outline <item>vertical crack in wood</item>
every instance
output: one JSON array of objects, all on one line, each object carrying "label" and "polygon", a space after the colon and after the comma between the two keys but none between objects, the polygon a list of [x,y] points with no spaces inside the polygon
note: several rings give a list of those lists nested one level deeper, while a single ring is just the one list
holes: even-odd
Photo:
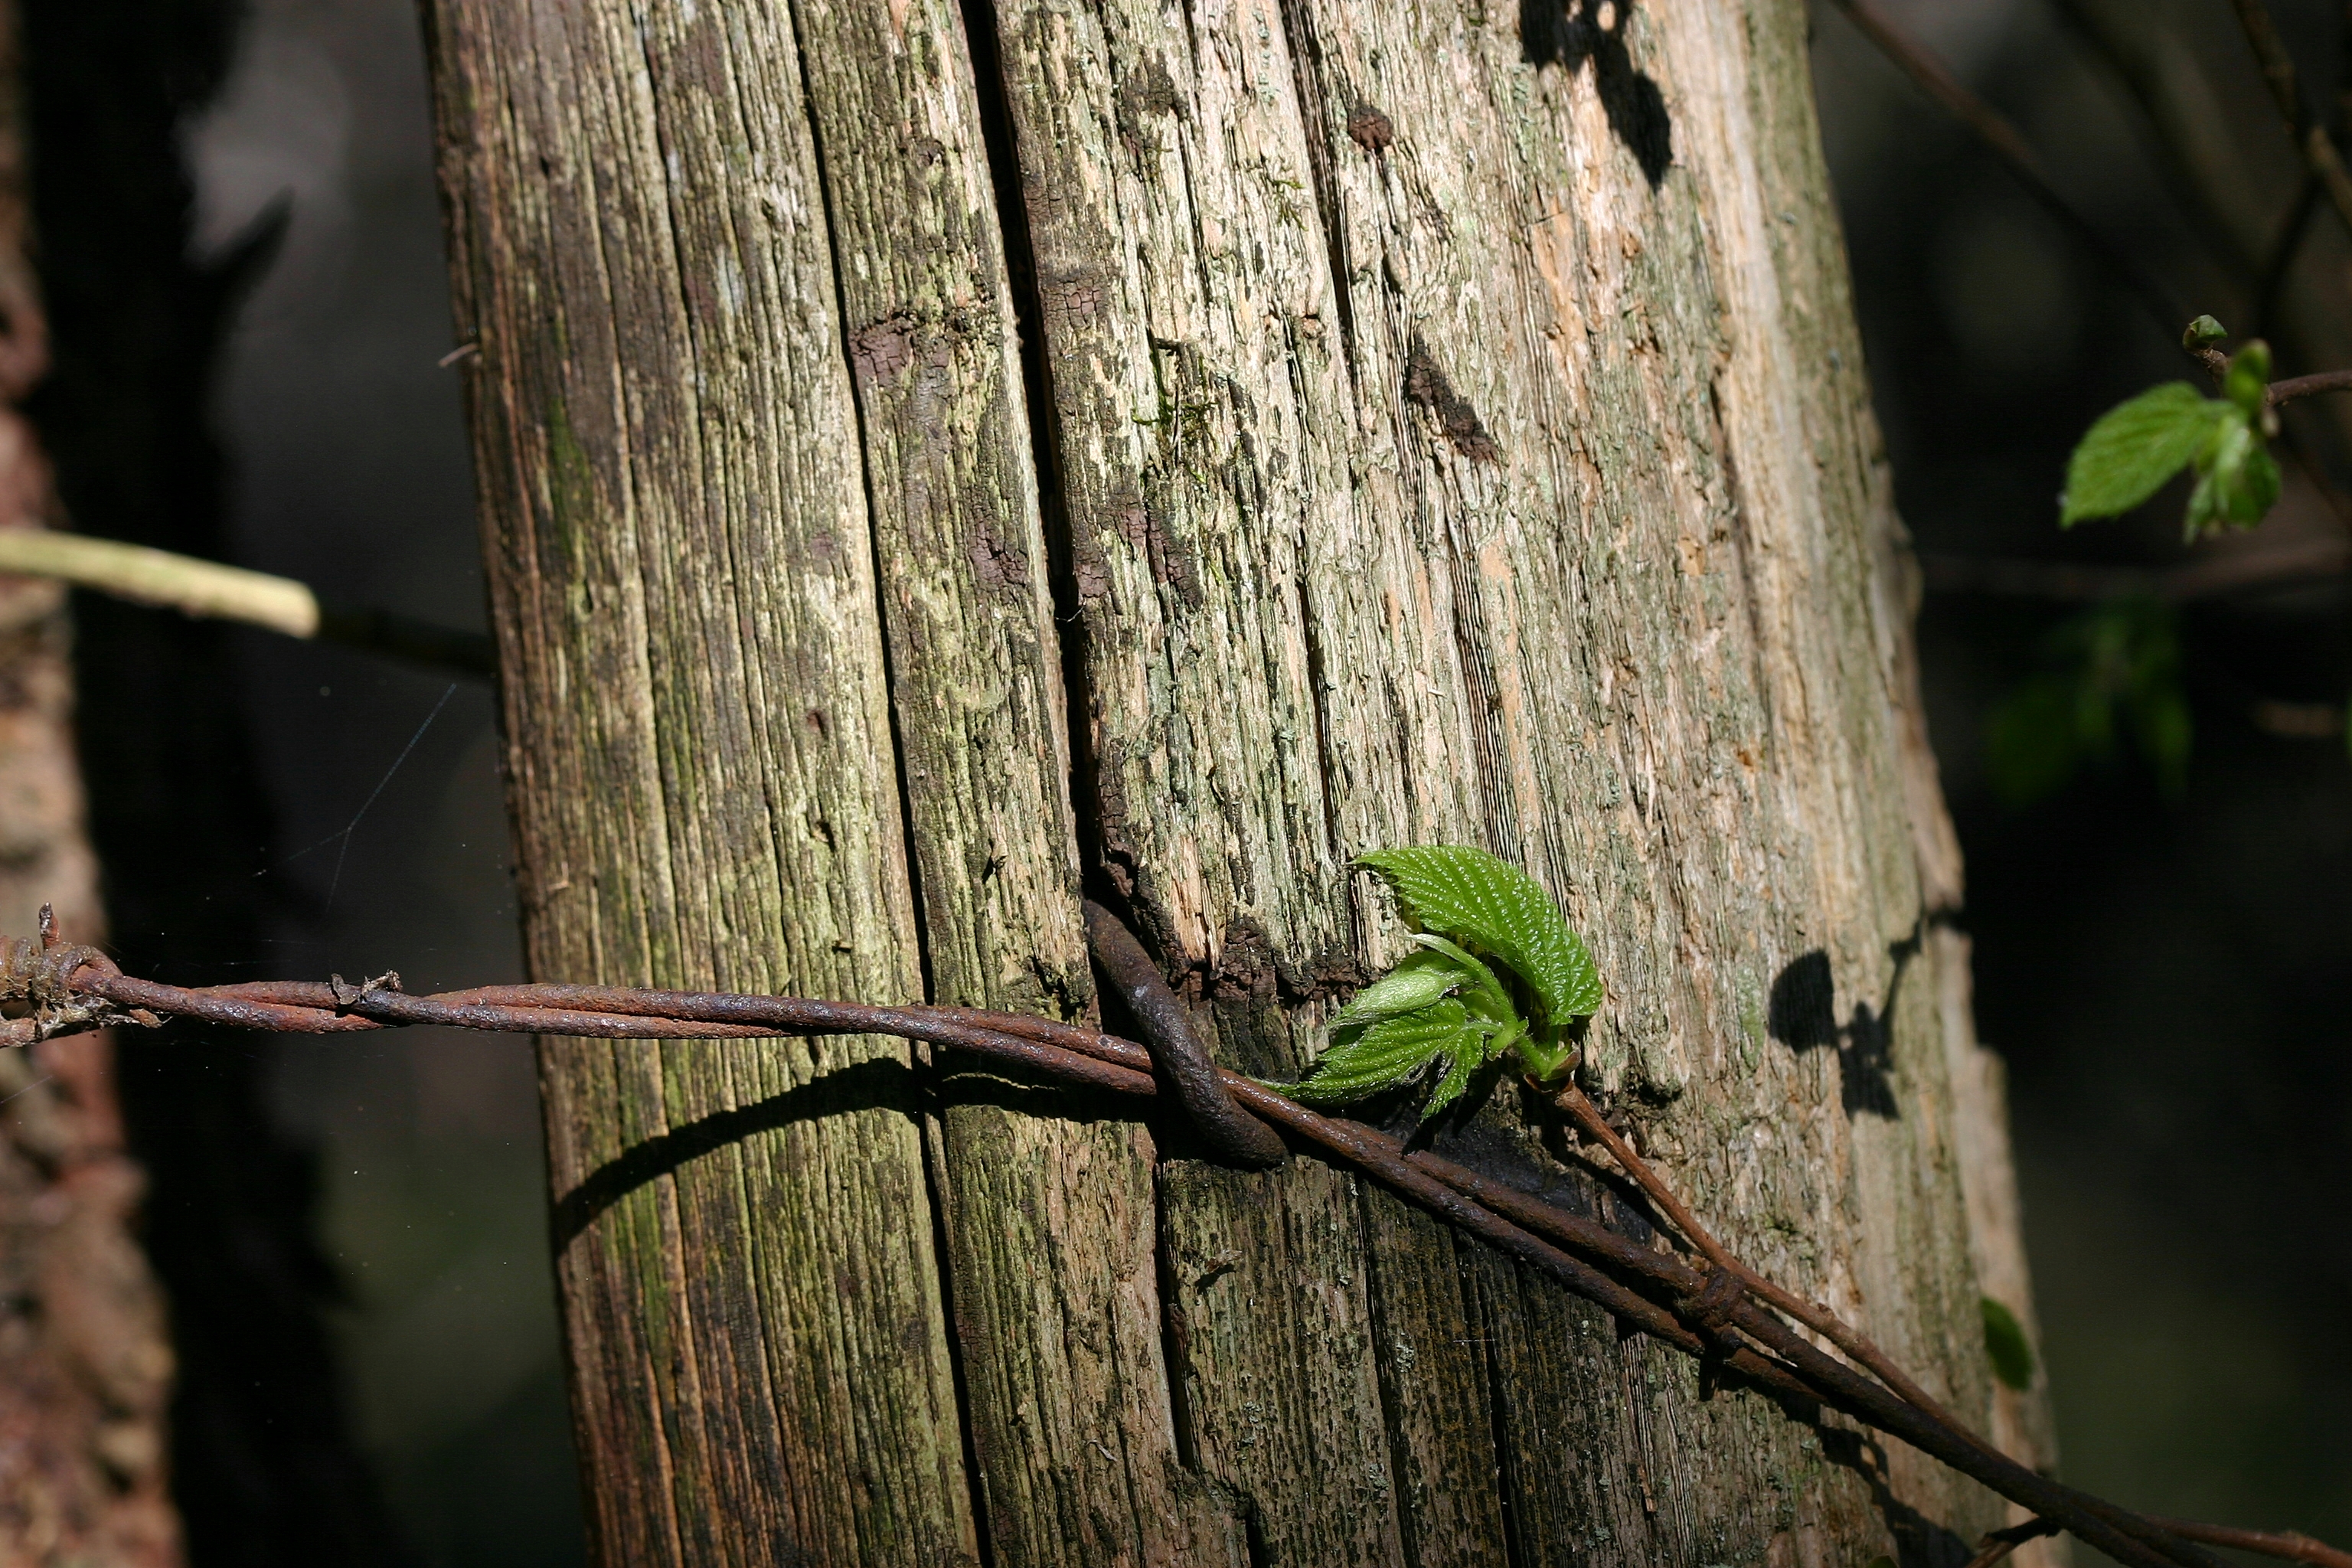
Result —
[{"label": "vertical crack in wood", "polygon": [[1332,781],[1333,764],[1328,709],[1330,683],[1327,676],[1322,635],[1311,585],[1311,568],[1303,547],[1295,582],[1311,712],[1315,727],[1317,784],[1319,787],[1325,842],[1335,863],[1345,863],[1347,858],[1340,835],[1339,805]]},{"label": "vertical crack in wood", "polygon": [[1470,719],[1482,821],[1488,837],[1487,848],[1516,864],[1522,859],[1520,826],[1509,782],[1506,743],[1501,734],[1503,707],[1476,582],[1476,562],[1459,535],[1467,520],[1459,516],[1442,521],[1454,613],[1449,619],[1466,697],[1470,699]]},{"label": "vertical crack in wood", "polygon": [[1272,1568],[1273,1558],[1265,1539],[1258,1511],[1254,1504],[1245,1504],[1242,1515],[1244,1525],[1244,1537],[1248,1568]]},{"label": "vertical crack in wood", "polygon": [[1165,1161],[1156,1161],[1152,1172],[1155,1219],[1155,1254],[1162,1365],[1178,1460],[1192,1472],[1202,1471],[1195,1428],[1182,1378],[1175,1370],[1186,1363],[1180,1304],[1181,1295],[1164,1185]]},{"label": "vertical crack in wood", "polygon": [[1386,1294],[1389,1285],[1383,1278],[1369,1206],[1377,1200],[1368,1183],[1356,1182],[1358,1235],[1369,1277],[1367,1297],[1377,1388],[1384,1435],[1388,1440],[1391,1484],[1403,1568],[1421,1568],[1420,1531],[1410,1491],[1415,1473],[1401,1409],[1402,1403],[1393,1357],[1394,1334],[1390,1323]]},{"label": "vertical crack in wood", "polygon": [[[1096,702],[1079,570],[1079,520],[1074,518],[1062,461],[1063,423],[1049,353],[1045,300],[1006,77],[998,9],[990,0],[960,0],[982,136],[1003,253],[1009,301],[1013,310],[1053,614],[1051,628],[1062,686],[1067,792],[1084,889],[1115,906],[1131,905],[1131,880],[1122,885],[1114,871],[1103,818],[1100,768],[1093,719]],[[1254,1563],[1264,1562],[1249,1500],[1228,1497],[1202,1468],[1192,1409],[1184,1385],[1181,1295],[1161,1161],[1154,1145],[1149,1170],[1151,1202],[1153,1286],[1160,1398],[1168,1413],[1173,1462],[1203,1487],[1234,1507]],[[1166,1545],[1150,1538],[1156,1529],[1181,1542],[1190,1533],[1184,1521],[1137,1508],[1139,1560],[1152,1562]],[[1129,1496],[1136,1497],[1134,1434],[1124,1433],[1120,1443]],[[1120,1363],[1115,1373],[1123,1382],[1137,1369]]]},{"label": "vertical crack in wood", "polygon": [[[919,1116],[931,1241],[949,1331],[946,1337],[950,1374],[958,1415],[961,1448],[981,1568],[994,1568],[995,1555],[984,1475],[977,1449],[977,1429],[965,1361],[962,1320],[958,1311],[953,1256],[947,1215],[950,1187],[947,1177],[944,1127],[937,1113],[935,1096],[931,1110]],[[931,1066],[929,1050],[919,1047],[926,1066]]]},{"label": "vertical crack in wood", "polygon": [[[1316,779],[1319,790],[1324,841],[1335,865],[1347,859],[1339,826],[1339,804],[1333,783],[1333,762],[1328,710],[1331,683],[1327,671],[1321,623],[1313,592],[1314,564],[1307,540],[1297,535],[1297,552],[1292,579],[1297,601],[1309,706],[1315,726]],[[1285,322],[1285,339],[1290,349],[1289,370],[1293,395],[1304,420],[1311,416],[1313,407],[1302,363],[1297,321]]]},{"label": "vertical crack in wood", "polygon": [[[1456,1234],[1450,1238],[1457,1258],[1463,1260],[1466,1313],[1464,1326],[1487,1380],[1486,1408],[1489,1419],[1489,1436],[1496,1453],[1504,1568],[1530,1568],[1518,1520],[1527,1483],[1513,1462],[1516,1450],[1507,1430],[1510,1418],[1505,1379],[1489,1326],[1494,1305],[1488,1288],[1490,1276],[1481,1273],[1468,1255],[1477,1245]],[[1517,1277],[1517,1265],[1496,1262]]]},{"label": "vertical crack in wood", "polygon": [[1279,16],[1291,63],[1307,150],[1309,175],[1326,242],[1326,257],[1342,343],[1344,363],[1351,385],[1357,379],[1359,367],[1346,236],[1339,205],[1331,152],[1333,139],[1328,115],[1325,59],[1304,0],[1281,0]]},{"label": "vertical crack in wood", "polygon": [[[903,863],[915,917],[913,923],[924,1002],[935,1000],[933,972],[907,755],[898,710],[899,679],[892,649],[890,608],[883,586],[887,580],[877,527],[866,392],[856,373],[850,304],[842,288],[839,226],[823,127],[805,65],[807,29],[800,4],[790,5],[797,71],[804,101],[811,106],[805,117],[824,219],[834,294],[834,308],[854,411],[858,447],[859,487],[868,521],[866,539],[873,574],[874,595],[896,786],[899,809]],[[944,1281],[946,1258],[940,1259]]]},{"label": "vertical crack in wood", "polygon": [[1732,578],[1748,637],[1746,675],[1768,716],[1771,712],[1773,689],[1762,666],[1769,644],[1758,590],[1758,575],[1753,556],[1758,545],[1750,528],[1751,517],[1737,453],[1732,445],[1725,404],[1724,378],[1727,366],[1718,362],[1708,381],[1707,430],[1722,470],[1722,489],[1729,512],[1727,533]]},{"label": "vertical crack in wood", "polygon": [[[639,718],[650,741],[646,755],[657,759],[664,753],[662,709],[647,696],[656,685],[651,638],[634,651]],[[693,303],[684,291],[688,262],[671,205],[672,193],[666,189],[658,207],[663,237],[669,242],[671,265],[679,281],[677,305],[690,321]],[[662,891],[662,908],[675,918],[679,903],[670,834],[666,832],[648,839],[657,847],[657,863],[650,868],[650,879]],[[639,485],[633,454],[625,443],[614,452],[618,491],[634,497]],[[619,299],[605,256],[596,256],[596,286],[611,316],[620,316]],[[650,581],[642,558],[632,564],[639,614],[660,596],[659,583]],[[646,36],[640,31],[638,45],[649,96],[656,96],[659,75]],[[649,769],[646,788],[653,801],[666,807],[667,785],[657,763]],[[640,939],[652,946],[648,919],[640,913]],[[662,808],[658,820],[672,823],[675,814]],[[684,934],[674,928],[669,934],[674,942]],[[662,1110],[667,1131],[667,1106]],[[698,468],[701,453],[695,454]]]},{"label": "vertical crack in wood", "polygon": [[[893,651],[886,570],[876,517],[866,391],[856,373],[851,306],[841,285],[842,262],[832,174],[806,61],[808,31],[800,4],[789,6],[799,79],[804,101],[811,106],[806,117],[834,283],[834,309],[856,417],[860,487],[866,504],[873,586],[901,834],[902,859],[910,898],[922,994],[927,1003],[937,998],[928,916],[924,899],[907,746],[899,715],[900,682]],[[943,1130],[935,1115],[920,1110],[914,1117],[920,1145],[927,1216],[941,1312],[949,1328],[944,1342],[957,1421],[959,1445],[974,1540],[982,1568],[993,1568],[994,1556],[984,1479],[975,1447],[976,1424],[956,1302],[954,1259],[946,1212]],[[912,1057],[928,1086],[937,1083],[938,1064],[931,1051],[916,1048]]]},{"label": "vertical crack in wood", "polygon": [[1007,104],[996,9],[991,0],[958,0],[965,29],[1014,324],[1054,614],[1052,629],[1063,686],[1068,791],[1085,884],[1097,896],[1112,889],[1098,887],[1103,846],[1092,728],[1092,697],[1085,651],[1086,633],[1076,566],[1076,535],[1061,470],[1059,422],[1045,339],[1044,308],[1012,117]]}]

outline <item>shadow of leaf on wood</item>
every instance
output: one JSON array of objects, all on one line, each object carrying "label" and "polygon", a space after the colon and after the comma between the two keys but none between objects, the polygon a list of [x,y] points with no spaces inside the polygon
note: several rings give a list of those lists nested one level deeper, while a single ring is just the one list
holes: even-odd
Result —
[{"label": "shadow of leaf on wood", "polygon": [[1892,1017],[1906,972],[1924,945],[1924,922],[1887,949],[1895,964],[1883,1002],[1875,1007],[1868,1001],[1857,1001],[1847,1024],[1837,1021],[1833,977],[1828,953],[1817,948],[1789,963],[1774,980],[1769,995],[1768,1026],[1770,1035],[1800,1053],[1834,1046],[1842,1068],[1842,1100],[1848,1117],[1864,1113],[1888,1120],[1899,1118],[1899,1108],[1892,1089]]}]

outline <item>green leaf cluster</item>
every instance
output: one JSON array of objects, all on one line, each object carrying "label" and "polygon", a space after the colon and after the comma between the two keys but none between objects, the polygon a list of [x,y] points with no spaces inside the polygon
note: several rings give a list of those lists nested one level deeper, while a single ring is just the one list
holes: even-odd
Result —
[{"label": "green leaf cluster", "polygon": [[[2228,363],[2221,398],[2207,398],[2187,381],[2158,385],[2110,410],[2087,431],[2070,458],[2062,504],[2062,525],[2124,514],[2140,506],[2185,468],[2196,476],[2183,522],[2187,539],[2253,525],[2277,502],[2281,474],[2266,443],[2275,432],[2275,416],[2266,403],[2272,355],[2260,340],[2245,344]],[[2192,347],[2206,345],[2221,335],[2220,324],[2201,316],[2186,335]]]},{"label": "green leaf cluster", "polygon": [[2053,630],[2044,646],[2045,668],[2013,689],[1988,715],[1985,736],[1989,781],[2004,804],[2021,807],[2056,792],[2087,763],[2113,763],[2120,736],[2126,733],[2168,795],[2178,795],[2185,786],[2193,734],[2174,616],[2169,607],[2150,598],[2131,598],[2104,604],[2070,618]]},{"label": "green leaf cluster", "polygon": [[1476,847],[1435,846],[1379,851],[1356,862],[1380,874],[1394,891],[1420,949],[1353,998],[1331,1020],[1331,1045],[1305,1081],[1281,1088],[1313,1106],[1348,1104],[1443,1068],[1422,1112],[1432,1117],[1461,1096],[1479,1067],[1508,1052],[1539,1081],[1556,1080],[1573,1067],[1576,1055],[1564,1032],[1600,1005],[1603,992],[1596,966],[1549,898],[1524,871]]}]

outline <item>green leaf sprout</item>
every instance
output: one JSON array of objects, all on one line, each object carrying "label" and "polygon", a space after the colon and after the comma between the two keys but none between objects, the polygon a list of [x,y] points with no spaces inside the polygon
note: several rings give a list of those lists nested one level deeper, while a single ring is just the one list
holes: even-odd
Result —
[{"label": "green leaf sprout", "polygon": [[[2276,429],[2275,415],[2266,402],[2272,363],[2268,345],[2258,340],[2247,343],[2227,363],[2221,398],[2207,398],[2187,381],[2158,385],[2114,408],[2094,424],[2071,456],[2062,503],[2061,525],[2120,515],[2139,507],[2185,468],[2197,475],[2183,523],[2187,539],[2257,523],[2277,500],[2282,476],[2266,443]],[[2183,337],[2191,348],[2207,346],[2223,335],[2218,322],[2201,316]]]},{"label": "green leaf sprout", "polygon": [[1380,874],[1395,892],[1420,949],[1340,1008],[1331,1020],[1331,1047],[1299,1084],[1277,1086],[1306,1104],[1337,1105],[1353,1102],[1422,1077],[1439,1062],[1444,1068],[1423,1109],[1423,1118],[1434,1115],[1459,1098],[1480,1066],[1509,1052],[1537,1081],[1558,1081],[1575,1067],[1577,1048],[1564,1037],[1571,1024],[1599,1008],[1603,990],[1591,957],[1540,887],[1523,871],[1478,848],[1439,846],[1385,850],[1361,857],[1357,863]]},{"label": "green leaf sprout", "polygon": [[2023,1391],[2031,1388],[2034,1372],[2034,1356],[2023,1328],[2010,1308],[1988,1296],[1980,1299],[1986,1351],[1996,1377],[2010,1389]]}]

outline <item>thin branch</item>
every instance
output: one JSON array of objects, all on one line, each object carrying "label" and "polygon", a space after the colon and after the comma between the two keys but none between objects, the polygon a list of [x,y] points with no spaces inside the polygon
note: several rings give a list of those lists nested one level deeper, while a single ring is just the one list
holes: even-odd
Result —
[{"label": "thin branch", "polygon": [[2298,547],[2205,552],[2172,567],[2152,569],[1946,554],[1922,554],[1919,559],[1927,589],[1940,593],[1967,593],[2087,602],[2142,595],[2175,604],[2194,602],[2244,591],[2299,585],[2340,577],[2352,564],[2352,543],[2332,539]]},{"label": "thin branch", "polygon": [[2298,74],[2291,56],[2286,51],[2263,0],[2232,0],[2258,67],[2292,141],[2296,139],[2305,119],[2298,88]]},{"label": "thin branch", "polygon": [[2275,381],[2267,387],[2267,401],[2273,406],[2282,405],[2300,397],[2331,392],[2352,390],[2352,370],[2334,370]]},{"label": "thin branch", "polygon": [[2188,1539],[2314,1565],[2317,1568],[2352,1568],[2352,1554],[2295,1531],[2270,1532],[2161,1518],[2155,1521]]},{"label": "thin branch", "polygon": [[1895,1393],[1988,1452],[1991,1445],[1943,1407],[1872,1342],[1822,1304],[1808,1302],[1739,1262],[1696,1218],[1622,1136],[1613,1129],[1580,1089],[1570,1082],[1551,1101],[1582,1131],[1601,1143],[1711,1264],[1735,1276],[1748,1291],[1828,1340],[1879,1378]]},{"label": "thin branch", "polygon": [[2159,28],[2144,4],[2129,0],[2120,7],[2081,0],[2049,0],[2053,10],[2121,89],[2154,144],[2164,190],[2183,205],[2183,214],[2209,253],[2226,273],[2250,279],[2258,272],[2261,238],[2248,226],[2240,160],[2220,142],[2212,118],[2180,101],[2185,73],[2168,68],[2168,53],[2195,69],[2197,63],[2170,34]]},{"label": "thin branch", "polygon": [[2263,0],[2232,0],[2242,27],[2288,136],[2312,176],[2318,181],[2348,231],[2352,231],[2352,178],[2327,128],[2306,113],[2299,94],[2295,65],[2280,37]]},{"label": "thin branch", "polygon": [[0,574],[54,579],[138,604],[247,625],[303,639],[314,638],[482,679],[496,673],[489,638],[378,609],[323,607],[311,588],[299,581],[117,541],[23,526],[0,528]]},{"label": "thin branch", "polygon": [[[1888,1391],[1931,1420],[1938,1434],[2001,1466],[2014,1464],[1993,1445],[1937,1402],[1859,1331],[1822,1305],[1803,1300],[1741,1263],[1709,1232],[1571,1081],[1551,1101],[1600,1142],[1705,1257],[1726,1277],[1737,1279],[1748,1291],[1821,1334],[1879,1378]],[[2056,1492],[2147,1546],[2186,1563],[2197,1554],[2181,1551],[2167,1535],[2179,1535],[2147,1519],[2070,1488],[2057,1487]],[[1775,1336],[1750,1319],[1741,1319],[1738,1325],[1817,1379],[1837,1383],[1842,1369],[1799,1339]],[[2062,1527],[2045,1522],[2055,1516],[2042,1509],[2044,1520],[1987,1538],[2013,1537],[2008,1547]],[[2070,1520],[2062,1526],[2081,1534],[2080,1527]],[[2012,1501],[2023,1501],[2013,1491],[2002,1490]],[[1987,1561],[1998,1561],[2009,1553],[2001,1550]],[[1948,1464],[1955,1462],[1947,1453],[1936,1453]]]},{"label": "thin branch", "polygon": [[2265,698],[2254,700],[2246,710],[2249,721],[2261,732],[2284,739],[2312,741],[2333,740],[2347,731],[2347,709],[2336,703],[2298,702]]},{"label": "thin branch", "polygon": [[2269,337],[2278,312],[2280,300],[2316,212],[2321,190],[2318,180],[2306,172],[2263,268],[2256,289],[2253,320],[2247,336]]},{"label": "thin branch", "polygon": [[2034,199],[2126,286],[2150,318],[2170,338],[2189,316],[2169,292],[2057,191],[2036,154],[2012,124],[1959,81],[1944,66],[1901,30],[1873,0],[1834,0],[1838,7],[1875,47],[1922,89],[1956,117],[2000,160]]},{"label": "thin branch", "polygon": [[317,636],[321,620],[318,599],[308,586],[296,581],[124,542],[35,528],[0,528],[0,573],[53,578],[137,603],[174,609],[194,616],[234,620],[302,639]]}]

